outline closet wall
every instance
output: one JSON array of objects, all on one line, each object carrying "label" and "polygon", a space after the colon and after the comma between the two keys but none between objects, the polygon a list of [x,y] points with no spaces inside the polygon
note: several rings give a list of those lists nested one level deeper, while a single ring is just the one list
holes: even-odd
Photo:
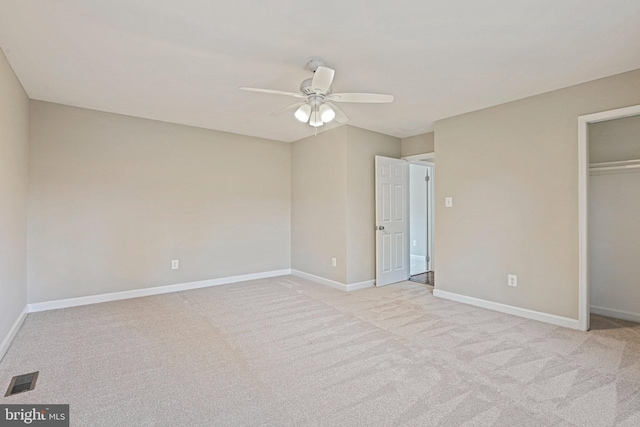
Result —
[{"label": "closet wall", "polygon": [[590,181],[589,186],[589,257],[591,292],[590,300],[592,313],[636,321],[640,322],[640,226],[640,116],[596,123],[589,126]]}]

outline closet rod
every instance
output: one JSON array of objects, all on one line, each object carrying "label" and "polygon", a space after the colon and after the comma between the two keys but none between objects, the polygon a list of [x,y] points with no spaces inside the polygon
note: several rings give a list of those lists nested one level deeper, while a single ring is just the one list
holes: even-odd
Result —
[{"label": "closet rod", "polygon": [[636,159],[632,160],[616,161],[609,162],[591,163],[589,166],[592,168],[596,168],[610,166],[620,166],[627,165],[640,164],[640,159]]},{"label": "closet rod", "polygon": [[608,167],[600,167],[590,168],[590,172],[604,171],[623,170],[627,170],[640,169],[640,164],[635,164],[637,165],[616,166]]}]

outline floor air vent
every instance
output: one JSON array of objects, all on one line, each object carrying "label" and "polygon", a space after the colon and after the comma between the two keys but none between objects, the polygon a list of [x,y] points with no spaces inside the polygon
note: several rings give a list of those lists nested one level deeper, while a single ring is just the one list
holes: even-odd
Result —
[{"label": "floor air vent", "polygon": [[37,378],[38,378],[39,371],[35,372],[16,376],[13,377],[7,390],[5,397],[32,390],[35,388]]}]

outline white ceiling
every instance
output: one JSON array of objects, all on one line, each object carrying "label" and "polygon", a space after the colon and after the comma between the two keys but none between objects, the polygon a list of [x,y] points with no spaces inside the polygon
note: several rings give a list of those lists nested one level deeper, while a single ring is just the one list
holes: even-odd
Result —
[{"label": "white ceiling", "polygon": [[297,122],[291,114],[273,117],[268,114],[297,100],[292,98],[239,91],[239,85],[297,92],[300,82],[312,75],[303,68],[308,60],[320,56],[335,70],[334,92],[375,92],[395,94],[394,104],[341,104],[353,125],[401,138],[430,131],[435,120],[626,71],[640,68],[640,1],[636,0],[321,0],[172,0],[0,0],[0,44],[30,98],[290,142],[314,134],[310,126]]}]

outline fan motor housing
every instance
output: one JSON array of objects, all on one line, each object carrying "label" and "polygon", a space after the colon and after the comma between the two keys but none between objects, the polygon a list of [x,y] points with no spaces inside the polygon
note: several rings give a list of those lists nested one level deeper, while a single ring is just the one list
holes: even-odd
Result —
[{"label": "fan motor housing", "polygon": [[[300,90],[303,94],[308,96],[310,95],[314,95],[316,91],[313,91],[311,86],[312,84],[313,78],[309,78],[305,80],[300,84]],[[332,92],[332,88],[330,88],[324,95],[326,96]]]},{"label": "fan motor housing", "polygon": [[315,92],[311,89],[312,79],[313,78],[311,78],[304,80],[300,85],[300,90],[303,94],[308,95],[314,94]]}]

